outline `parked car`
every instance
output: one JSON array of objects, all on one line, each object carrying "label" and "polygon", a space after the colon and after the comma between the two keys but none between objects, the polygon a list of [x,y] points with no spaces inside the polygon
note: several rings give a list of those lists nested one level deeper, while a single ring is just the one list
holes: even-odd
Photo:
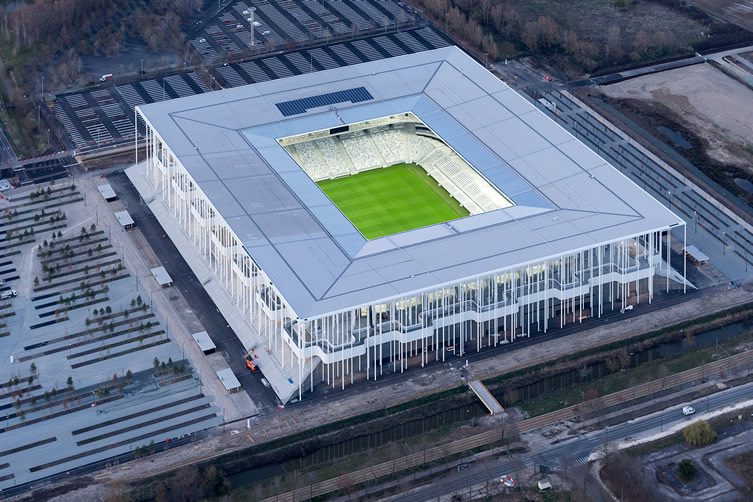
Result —
[{"label": "parked car", "polygon": [[507,474],[500,477],[500,481],[504,486],[508,488],[512,488],[516,487],[518,483],[517,482],[510,474]]},{"label": "parked car", "polygon": [[9,289],[11,290],[3,291],[0,295],[0,299],[4,299],[3,300],[11,298],[17,296],[17,293],[15,289]]},{"label": "parked car", "polygon": [[693,407],[689,406],[684,406],[682,409],[683,415],[688,416],[692,415],[695,413],[695,409]]}]

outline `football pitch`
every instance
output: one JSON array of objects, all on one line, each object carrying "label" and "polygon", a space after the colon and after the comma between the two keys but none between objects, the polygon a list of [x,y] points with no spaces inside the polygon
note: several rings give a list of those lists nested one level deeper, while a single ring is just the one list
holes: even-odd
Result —
[{"label": "football pitch", "polygon": [[369,240],[413,229],[444,222],[468,215],[470,213],[419,166],[415,164],[399,164],[385,168],[375,169],[336,179],[318,181],[318,185],[359,231]]}]

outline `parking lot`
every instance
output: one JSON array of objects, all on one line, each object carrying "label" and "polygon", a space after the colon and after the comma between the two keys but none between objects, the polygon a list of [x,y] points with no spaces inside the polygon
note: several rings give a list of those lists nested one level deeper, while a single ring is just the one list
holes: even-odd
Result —
[{"label": "parking lot", "polygon": [[149,272],[159,259],[140,250],[133,230],[126,230],[113,214],[126,208],[124,201],[105,202],[96,189],[100,176],[86,176],[60,182],[17,189],[0,203],[0,411],[0,491],[97,462],[111,462],[116,455],[145,455],[194,438],[224,421],[255,414],[257,409],[246,393],[228,394],[213,372],[228,365],[221,353],[204,356],[189,336],[200,328],[189,311],[180,311],[179,294],[171,288],[160,288]]},{"label": "parking lot", "polygon": [[95,88],[57,95],[52,107],[56,117],[63,125],[69,137],[69,148],[85,151],[107,145],[120,143],[133,140],[135,136],[134,123],[134,106],[207,92],[209,89],[195,72],[172,74],[166,77],[116,85],[106,83]]},{"label": "parking lot", "polygon": [[[107,82],[95,88],[57,95],[52,107],[55,115],[65,129],[69,148],[76,149],[79,153],[133,141],[136,133],[134,125],[134,106],[208,92],[211,88],[194,72],[183,72],[163,77],[114,85]],[[450,42],[437,30],[427,26],[406,31],[365,37],[314,48],[261,57],[246,62],[217,66],[211,70],[213,83],[222,88],[233,87],[396,56],[448,46]]]},{"label": "parking lot", "polygon": [[448,46],[450,42],[435,29],[428,26],[407,31],[384,35],[380,35],[308,49],[293,51],[278,55],[263,57],[246,62],[213,68],[213,75],[222,87],[233,87],[317,71],[335,68]]},{"label": "parking lot", "polygon": [[326,42],[333,39],[363,34],[377,30],[392,31],[400,27],[406,27],[416,23],[416,16],[403,3],[390,0],[343,0],[322,2],[318,0],[285,0],[279,1],[250,0],[231,2],[217,17],[203,27],[191,40],[191,45],[204,63],[213,64],[250,57],[259,52],[280,49],[291,49],[297,46]]},{"label": "parking lot", "polygon": [[673,172],[654,156],[631,140],[623,133],[609,126],[566,94],[554,91],[545,95],[546,99],[556,107],[545,109],[555,119],[581,140],[590,145],[598,153],[658,200],[686,220],[688,243],[695,245],[710,257],[710,262],[730,280],[749,278],[753,273],[753,233],[748,225],[742,223],[718,202],[711,202],[711,198],[694,185]]}]

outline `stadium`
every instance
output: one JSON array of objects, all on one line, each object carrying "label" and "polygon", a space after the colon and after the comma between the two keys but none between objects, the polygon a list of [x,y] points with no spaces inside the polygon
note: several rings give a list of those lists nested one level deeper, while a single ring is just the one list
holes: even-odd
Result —
[{"label": "stadium", "polygon": [[339,387],[501,345],[640,302],[652,302],[656,288],[685,290],[685,274],[668,267],[673,234],[684,242],[686,223],[459,49],[450,47],[137,107],[136,121],[145,133],[136,143],[137,161],[126,173],[260,368],[283,404],[322,384]]}]

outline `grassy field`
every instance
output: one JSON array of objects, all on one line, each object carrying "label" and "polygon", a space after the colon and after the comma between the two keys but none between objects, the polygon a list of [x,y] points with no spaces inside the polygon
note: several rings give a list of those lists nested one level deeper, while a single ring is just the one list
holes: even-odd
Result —
[{"label": "grassy field", "polygon": [[367,171],[351,176],[317,182],[323,191],[367,239],[373,239],[462,217],[470,213],[455,200],[417,164],[398,164],[390,167]]}]

